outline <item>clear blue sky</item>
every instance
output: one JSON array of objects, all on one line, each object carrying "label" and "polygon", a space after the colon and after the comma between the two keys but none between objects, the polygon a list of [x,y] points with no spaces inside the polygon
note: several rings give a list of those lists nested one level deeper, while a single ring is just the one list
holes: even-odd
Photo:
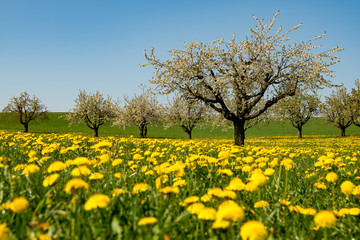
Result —
[{"label": "clear blue sky", "polygon": [[208,0],[200,1],[192,0],[172,1],[168,0],[160,1],[153,0],[135,1],[101,0],[0,0],[0,110],[4,108],[12,96],[17,96],[24,91],[37,96],[51,111],[67,111],[72,108],[79,91],[84,89],[89,92],[99,91],[114,98],[121,97],[126,93],[131,96],[139,91],[138,84],[147,83],[154,76],[152,67],[140,68],[139,64],[146,63],[143,53],[145,49],[155,48],[155,53],[163,59],[167,58],[169,49],[184,49],[184,42],[196,41],[209,43],[218,38],[231,39],[233,33],[237,34],[238,41],[250,34],[248,28],[255,25],[252,14],[261,18],[270,19],[274,13],[280,10],[276,27],[283,25],[286,29],[303,22],[303,27],[290,36],[295,42],[305,41],[326,31],[328,36],[320,42],[325,50],[337,45],[346,49],[339,54],[341,61],[334,69],[337,73],[333,83],[344,83],[347,88],[353,87],[355,79],[360,78],[360,1],[352,0],[346,1],[325,0],[311,1],[307,0],[297,1],[258,0],[252,1],[216,1]]}]

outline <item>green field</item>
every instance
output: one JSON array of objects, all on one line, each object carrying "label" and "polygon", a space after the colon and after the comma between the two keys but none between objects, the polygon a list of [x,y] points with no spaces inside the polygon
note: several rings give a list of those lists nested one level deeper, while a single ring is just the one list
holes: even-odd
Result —
[{"label": "green field", "polygon": [[[89,129],[85,124],[75,124],[70,126],[68,121],[65,118],[66,113],[49,113],[49,120],[36,120],[29,123],[29,131],[33,133],[81,133],[89,136],[93,135],[93,130]],[[246,135],[248,137],[262,137],[285,136],[297,136],[297,130],[288,122],[272,122],[269,124],[260,124],[253,128],[247,130]],[[304,137],[314,135],[319,135],[340,136],[340,130],[324,119],[322,118],[312,118],[303,128],[303,133]],[[185,132],[178,126],[174,126],[166,129],[161,125],[156,126],[148,126],[148,138],[182,138],[184,139],[188,137]],[[232,129],[224,129],[220,127],[215,128],[209,127],[200,127],[193,130],[193,138],[233,138],[233,133]],[[130,126],[125,128],[112,126],[111,123],[100,127],[99,134],[101,136],[111,136],[128,137],[132,135],[135,137],[139,137],[139,130],[134,126]],[[23,126],[15,119],[7,114],[0,114],[0,129],[4,130],[23,131]],[[360,128],[353,125],[346,130],[346,134],[350,136],[360,136]]]}]

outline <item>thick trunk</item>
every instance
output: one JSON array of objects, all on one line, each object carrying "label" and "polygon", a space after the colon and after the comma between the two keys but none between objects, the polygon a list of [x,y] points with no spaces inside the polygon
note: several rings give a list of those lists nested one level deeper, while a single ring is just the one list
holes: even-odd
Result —
[{"label": "thick trunk", "polygon": [[302,138],[302,126],[299,126],[297,127],[298,131],[298,138]]},{"label": "thick trunk", "polygon": [[190,130],[188,133],[187,131],[188,137],[188,139],[192,139],[192,134]]},{"label": "thick trunk", "polygon": [[98,127],[94,127],[96,128],[93,128],[94,132],[94,137],[98,137],[99,136],[98,133],[99,128]]},{"label": "thick trunk", "polygon": [[243,146],[244,145],[245,137],[245,120],[235,120],[233,121],[234,127],[234,131],[235,145],[239,146]]},{"label": "thick trunk", "polygon": [[341,136],[344,137],[346,136],[345,132],[346,128],[342,127],[340,128],[341,130]]},{"label": "thick trunk", "polygon": [[139,126],[140,132],[140,138],[146,138],[147,132],[147,126],[145,125],[141,125]]},{"label": "thick trunk", "polygon": [[23,124],[24,126],[24,132],[26,132],[27,134],[28,130],[28,123]]}]

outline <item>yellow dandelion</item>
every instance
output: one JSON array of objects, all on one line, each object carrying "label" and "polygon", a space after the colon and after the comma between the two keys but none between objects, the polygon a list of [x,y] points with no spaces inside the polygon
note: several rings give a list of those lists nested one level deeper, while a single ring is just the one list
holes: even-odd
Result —
[{"label": "yellow dandelion", "polygon": [[214,208],[206,207],[204,208],[202,208],[197,215],[198,217],[198,219],[205,220],[215,220],[216,218],[216,210]]},{"label": "yellow dandelion", "polygon": [[136,183],[133,188],[132,190],[132,194],[137,194],[147,191],[149,189],[149,185],[146,183]]},{"label": "yellow dandelion", "polygon": [[256,174],[252,174],[250,178],[250,181],[254,182],[259,186],[265,185],[267,180],[267,178],[264,174],[260,173],[254,173]]},{"label": "yellow dandelion", "polygon": [[334,226],[336,222],[336,218],[334,214],[330,211],[326,210],[323,210],[321,211],[315,215],[314,220],[316,226],[324,228],[330,228]]},{"label": "yellow dandelion", "polygon": [[101,208],[106,208],[109,204],[111,201],[109,197],[103,194],[97,193],[98,194],[93,194],[87,201],[84,206],[84,209],[87,211],[94,209]]},{"label": "yellow dandelion", "polygon": [[72,175],[70,176],[87,176],[91,174],[91,171],[87,166],[83,165],[73,169],[70,174]]},{"label": "yellow dandelion", "polygon": [[0,240],[6,240],[10,231],[6,224],[7,223],[0,223]]},{"label": "yellow dandelion", "polygon": [[233,174],[233,172],[229,169],[219,169],[218,172],[219,175],[223,175],[232,176]]},{"label": "yellow dandelion", "polygon": [[112,196],[114,197],[118,196],[122,194],[125,194],[125,190],[118,188],[116,188],[112,190]]},{"label": "yellow dandelion", "polygon": [[186,210],[192,213],[193,214],[199,214],[202,209],[205,208],[205,205],[201,203],[197,202],[198,203],[194,203],[188,206]]},{"label": "yellow dandelion", "polygon": [[65,192],[68,194],[76,193],[77,191],[87,189],[89,188],[89,184],[87,183],[83,180],[79,178],[73,178],[68,181],[65,186]]},{"label": "yellow dandelion", "polygon": [[226,200],[228,201],[225,201],[221,204],[220,205],[217,212],[216,219],[222,219],[231,221],[235,222],[242,221],[244,220],[245,216],[244,210],[238,204],[231,200]]},{"label": "yellow dandelion", "polygon": [[56,173],[55,174],[51,174],[51,175],[46,177],[43,182],[43,186],[45,187],[52,186],[57,180],[60,176],[60,174]]},{"label": "yellow dandelion", "polygon": [[29,204],[28,200],[26,198],[22,197],[17,197],[13,199],[12,202],[9,203],[7,207],[13,212],[18,213],[23,212],[28,208]]},{"label": "yellow dandelion", "polygon": [[119,172],[118,172],[114,174],[114,177],[119,179],[123,177],[123,174]]},{"label": "yellow dandelion", "polygon": [[354,189],[355,187],[355,186],[352,182],[348,181],[346,181],[342,183],[340,187],[341,188],[341,192],[347,195],[350,195]]},{"label": "yellow dandelion", "polygon": [[337,174],[333,172],[328,172],[330,173],[327,173],[326,177],[326,181],[331,182],[335,182],[339,179],[338,178]]},{"label": "yellow dandelion", "polygon": [[78,166],[85,165],[91,165],[91,161],[88,158],[84,157],[77,157],[77,158],[73,160],[71,164],[74,165]]},{"label": "yellow dandelion", "polygon": [[114,159],[112,163],[112,166],[116,166],[122,164],[123,160],[124,159]]},{"label": "yellow dandelion", "polygon": [[263,240],[267,238],[267,231],[263,223],[256,221],[252,220],[247,222],[241,227],[240,232],[240,234],[243,240]]},{"label": "yellow dandelion", "polygon": [[30,164],[28,165],[24,168],[23,172],[25,176],[28,176],[36,172],[40,171],[40,167],[35,164]]},{"label": "yellow dandelion", "polygon": [[157,221],[157,218],[153,217],[145,217],[141,218],[138,222],[138,226],[148,225],[152,224],[157,223],[158,219]]},{"label": "yellow dandelion", "polygon": [[216,221],[212,224],[212,228],[215,229],[225,229],[229,227],[230,223],[231,222],[223,219],[216,219]]},{"label": "yellow dandelion", "polygon": [[89,177],[90,180],[99,180],[104,178],[104,175],[98,172],[96,172],[91,175]]},{"label": "yellow dandelion", "polygon": [[269,203],[266,201],[263,200],[259,201],[254,204],[254,208],[263,208],[269,206]]},{"label": "yellow dandelion", "polygon": [[178,194],[179,192],[179,188],[177,187],[168,186],[166,187],[165,187],[161,189],[160,190],[161,193],[165,194],[169,194],[173,193],[174,194]]}]

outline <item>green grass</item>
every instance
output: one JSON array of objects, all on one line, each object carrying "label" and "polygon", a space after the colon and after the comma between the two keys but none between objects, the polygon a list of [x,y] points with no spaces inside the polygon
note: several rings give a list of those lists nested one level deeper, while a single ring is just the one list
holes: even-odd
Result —
[{"label": "green grass", "polygon": [[[36,133],[81,133],[89,136],[93,135],[93,130],[89,129],[85,124],[77,124],[69,125],[69,122],[65,118],[66,113],[49,113],[49,120],[35,120],[30,122],[29,127],[29,132]],[[246,137],[263,137],[286,136],[297,136],[297,130],[288,122],[272,122],[268,124],[260,124],[246,131]],[[312,118],[303,128],[303,136],[305,137],[311,135],[321,135],[340,136],[340,130],[322,118]],[[182,130],[180,126],[174,126],[166,129],[161,125],[156,126],[148,126],[148,138],[172,138],[183,139],[187,138],[187,134]],[[230,128],[225,128],[218,127],[216,128],[208,127],[195,128],[192,134],[193,138],[233,138],[233,130]],[[131,126],[125,128],[112,126],[111,124],[107,124],[100,127],[99,132],[99,136],[109,136],[128,137],[132,135],[135,137],[139,137],[139,131],[137,127]],[[6,130],[23,131],[23,127],[14,116],[7,114],[0,114],[0,129]],[[351,135],[360,136],[360,128],[353,125],[346,130],[346,135]]]}]

